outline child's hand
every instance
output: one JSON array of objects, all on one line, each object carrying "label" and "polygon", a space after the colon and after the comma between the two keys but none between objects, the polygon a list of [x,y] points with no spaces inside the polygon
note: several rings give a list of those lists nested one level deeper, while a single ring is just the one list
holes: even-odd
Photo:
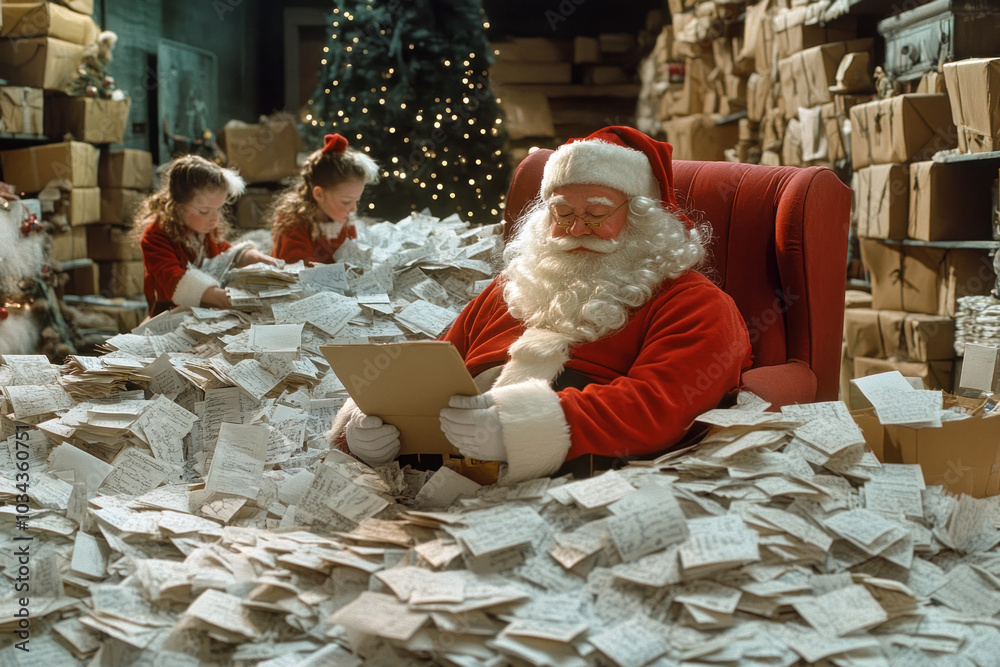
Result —
[{"label": "child's hand", "polygon": [[253,247],[244,252],[240,258],[239,266],[246,266],[257,263],[264,263],[275,266],[279,266],[279,260],[271,256],[262,253]]},{"label": "child's hand", "polygon": [[217,287],[210,287],[203,293],[201,304],[202,307],[212,307],[226,309],[231,308],[231,302],[229,296],[223,288]]}]

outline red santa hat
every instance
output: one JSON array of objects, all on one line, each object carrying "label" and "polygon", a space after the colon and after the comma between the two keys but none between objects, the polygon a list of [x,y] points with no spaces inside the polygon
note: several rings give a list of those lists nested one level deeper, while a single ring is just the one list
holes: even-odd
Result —
[{"label": "red santa hat", "polygon": [[622,126],[610,126],[602,129],[583,139],[572,139],[554,152],[545,164],[541,186],[541,197],[546,200],[558,186],[576,183],[603,185],[619,190],[630,197],[641,196],[660,201],[666,209],[678,216],[689,230],[692,223],[678,211],[673,185],[671,161],[672,145],[654,139],[634,128]]}]

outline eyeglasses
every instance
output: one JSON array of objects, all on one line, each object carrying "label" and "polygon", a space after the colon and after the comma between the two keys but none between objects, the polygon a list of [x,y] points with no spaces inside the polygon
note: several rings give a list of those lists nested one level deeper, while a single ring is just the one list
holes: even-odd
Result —
[{"label": "eyeglasses", "polygon": [[572,225],[577,218],[581,219],[586,227],[593,229],[599,228],[603,222],[613,215],[623,206],[629,201],[625,200],[611,211],[605,214],[597,215],[593,215],[588,213],[578,214],[574,211],[570,211],[565,213],[561,213],[557,210],[556,205],[549,205],[549,211],[556,225],[562,227],[568,227]]}]

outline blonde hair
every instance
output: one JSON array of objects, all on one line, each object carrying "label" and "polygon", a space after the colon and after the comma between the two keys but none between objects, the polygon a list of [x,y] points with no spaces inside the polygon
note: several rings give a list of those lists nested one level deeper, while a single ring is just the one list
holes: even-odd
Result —
[{"label": "blonde hair", "polygon": [[312,193],[314,187],[318,186],[324,189],[331,188],[351,180],[361,180],[367,185],[376,184],[379,179],[379,169],[375,161],[363,152],[348,148],[339,152],[325,152],[321,149],[314,152],[307,157],[301,168],[300,174],[295,183],[278,195],[269,215],[272,228],[272,236],[276,240],[282,231],[305,220],[310,223],[311,234],[315,236],[320,218],[320,212]]},{"label": "blonde hair", "polygon": [[[150,225],[158,222],[166,235],[175,242],[184,242],[189,230],[184,222],[180,207],[191,202],[198,192],[209,190],[226,190],[228,202],[242,195],[245,189],[245,183],[239,174],[197,155],[185,155],[174,160],[167,169],[167,175],[160,189],[147,197],[143,202],[136,216],[137,224],[133,234],[138,240]],[[230,230],[230,226],[224,215],[209,235],[215,241],[222,242]]]}]

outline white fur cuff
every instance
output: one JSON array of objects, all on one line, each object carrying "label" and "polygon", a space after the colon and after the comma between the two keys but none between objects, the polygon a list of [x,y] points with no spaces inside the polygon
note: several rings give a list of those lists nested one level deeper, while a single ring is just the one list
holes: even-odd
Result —
[{"label": "white fur cuff", "polygon": [[203,295],[210,287],[220,287],[219,281],[209,274],[193,267],[189,267],[176,285],[172,300],[174,304],[181,306],[198,307],[201,303]]},{"label": "white fur cuff", "polygon": [[514,482],[551,475],[561,467],[570,448],[570,433],[557,393],[541,380],[530,380],[522,383],[493,389],[490,394],[498,408],[508,462],[507,481]]}]

